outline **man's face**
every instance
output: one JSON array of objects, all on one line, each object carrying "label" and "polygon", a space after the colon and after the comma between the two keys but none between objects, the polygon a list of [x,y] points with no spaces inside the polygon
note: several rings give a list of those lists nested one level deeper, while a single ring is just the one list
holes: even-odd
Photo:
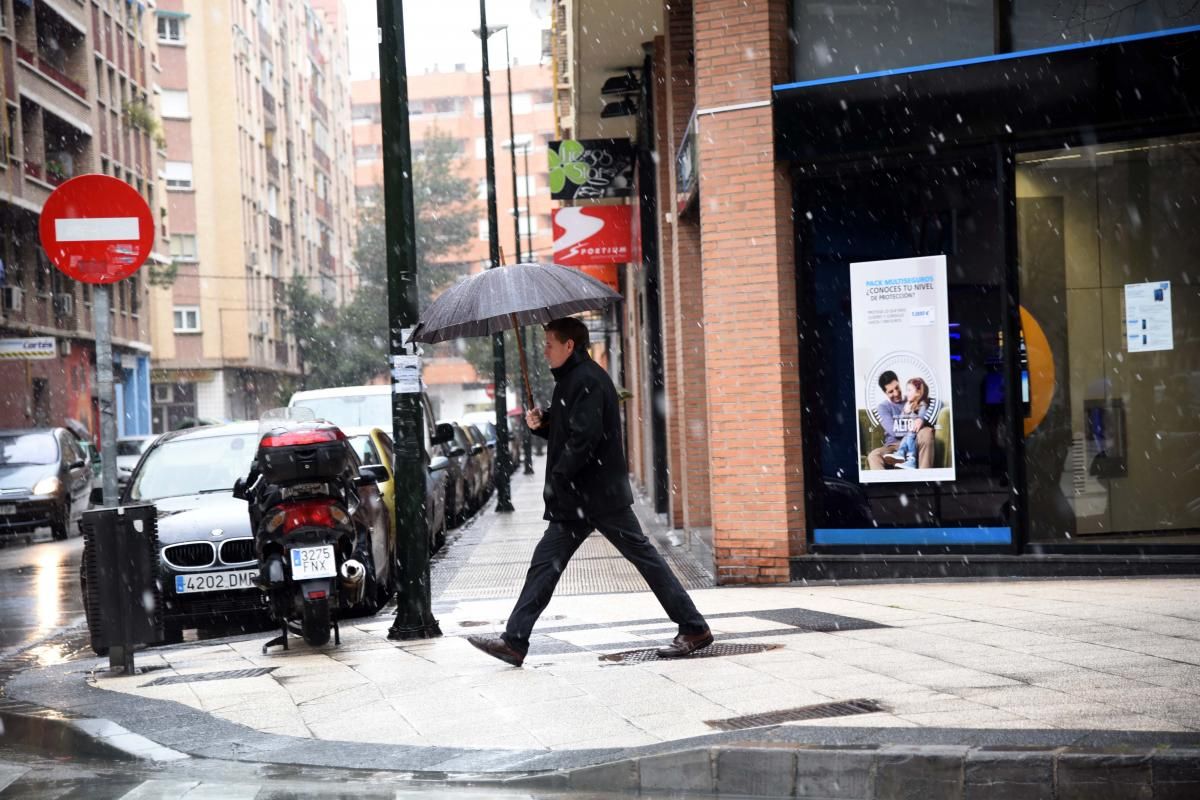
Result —
[{"label": "man's face", "polygon": [[546,331],[545,336],[544,354],[551,368],[558,368],[564,363],[573,351],[574,347],[574,341],[569,339],[562,341],[554,331]]},{"label": "man's face", "polygon": [[883,391],[891,403],[900,403],[902,399],[902,394],[900,385],[898,380],[894,380],[883,387]]}]

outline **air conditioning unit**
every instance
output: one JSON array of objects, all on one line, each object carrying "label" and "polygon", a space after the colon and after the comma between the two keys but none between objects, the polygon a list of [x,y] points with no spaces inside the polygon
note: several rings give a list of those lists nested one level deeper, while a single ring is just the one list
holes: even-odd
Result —
[{"label": "air conditioning unit", "polygon": [[74,312],[74,295],[65,293],[61,293],[53,295],[53,307],[56,315],[62,317],[71,316]]},{"label": "air conditioning unit", "polygon": [[266,320],[259,320],[259,334],[264,337],[270,334],[270,322]]},{"label": "air conditioning unit", "polygon": [[258,263],[258,254],[257,250],[251,250],[247,252],[247,266],[256,266]]},{"label": "air conditioning unit", "polygon": [[23,310],[23,291],[20,287],[12,286],[0,287],[0,299],[4,311],[10,311],[19,312]]},{"label": "air conditioning unit", "polygon": [[71,340],[67,339],[61,339],[59,342],[59,355],[65,357],[71,355],[72,345]]}]

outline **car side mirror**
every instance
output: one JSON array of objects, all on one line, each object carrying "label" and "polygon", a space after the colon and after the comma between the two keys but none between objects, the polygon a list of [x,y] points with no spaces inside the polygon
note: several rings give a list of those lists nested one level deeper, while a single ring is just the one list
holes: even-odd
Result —
[{"label": "car side mirror", "polygon": [[436,456],[431,459],[428,470],[432,473],[445,470],[449,467],[449,459],[444,456]]},{"label": "car side mirror", "polygon": [[450,449],[449,455],[453,458],[457,458],[463,456],[466,452],[461,446],[456,446]]},{"label": "car side mirror", "polygon": [[359,486],[382,483],[388,481],[390,477],[386,468],[384,465],[369,465],[360,467],[359,474],[355,482]]},{"label": "car side mirror", "polygon": [[72,470],[79,469],[83,468],[87,466],[87,462],[84,460],[76,460],[69,465],[68,469]]},{"label": "car side mirror", "polygon": [[483,451],[483,446],[479,444],[473,444],[470,451],[472,455],[476,455]]},{"label": "car side mirror", "polygon": [[232,494],[234,498],[242,500],[247,500],[246,487],[245,479],[240,477],[235,480],[232,491]]},{"label": "car side mirror", "polygon": [[435,432],[431,440],[431,444],[440,444],[452,441],[454,438],[454,428],[448,423],[440,423],[435,426]]}]

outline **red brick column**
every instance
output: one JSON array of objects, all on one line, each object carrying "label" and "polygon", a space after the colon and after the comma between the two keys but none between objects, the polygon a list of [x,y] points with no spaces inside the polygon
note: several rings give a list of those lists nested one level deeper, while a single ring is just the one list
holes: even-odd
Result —
[{"label": "red brick column", "polygon": [[700,204],[712,510],[718,581],[723,583],[787,581],[789,555],[802,553],[805,537],[794,254],[790,179],[785,165],[775,164],[770,87],[788,75],[787,0],[706,0],[696,6],[694,20],[699,128]]},{"label": "red brick column", "polygon": [[708,527],[711,523],[709,489],[709,468],[703,298],[700,253],[700,218],[694,209],[682,216],[677,213],[674,190],[677,183],[675,159],[695,105],[695,71],[691,56],[693,44],[693,0],[673,0],[664,6],[666,24],[667,142],[661,156],[667,167],[670,205],[664,209],[668,220],[669,249],[663,251],[672,264],[671,275],[675,312],[664,329],[667,348],[672,349],[677,370],[671,381],[671,423],[679,438],[679,463],[673,475],[682,512],[682,526],[689,529]]}]

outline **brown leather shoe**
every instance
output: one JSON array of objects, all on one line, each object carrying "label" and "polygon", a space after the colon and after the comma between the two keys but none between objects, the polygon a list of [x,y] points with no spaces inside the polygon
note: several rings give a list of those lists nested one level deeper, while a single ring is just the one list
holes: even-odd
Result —
[{"label": "brown leather shoe", "polygon": [[669,646],[655,650],[657,656],[665,659],[686,657],[712,644],[714,639],[710,629],[698,634],[678,634]]},{"label": "brown leather shoe", "polygon": [[524,659],[525,655],[511,646],[500,636],[486,636],[472,635],[467,637],[468,642],[478,649],[490,655],[515,667],[521,667]]}]

